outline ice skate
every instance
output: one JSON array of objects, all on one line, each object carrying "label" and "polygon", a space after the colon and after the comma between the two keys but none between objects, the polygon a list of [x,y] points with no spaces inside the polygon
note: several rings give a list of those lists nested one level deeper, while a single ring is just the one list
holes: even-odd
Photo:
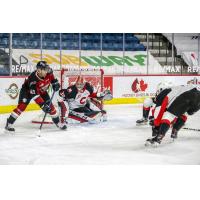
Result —
[{"label": "ice skate", "polygon": [[163,137],[159,136],[155,136],[157,137],[150,138],[146,140],[145,145],[146,146],[151,146],[156,147],[160,145]]},{"label": "ice skate", "polygon": [[11,124],[8,122],[8,118],[7,121],[5,128],[5,132],[10,133],[15,133],[15,129],[11,126],[13,126],[13,124]]},{"label": "ice skate", "polygon": [[56,124],[57,127],[62,130],[66,130],[67,129],[67,125],[64,123],[62,123],[58,122],[60,123]]},{"label": "ice skate", "polygon": [[136,125],[138,126],[143,125],[147,125],[148,121],[148,119],[143,118],[141,119],[136,121]]}]

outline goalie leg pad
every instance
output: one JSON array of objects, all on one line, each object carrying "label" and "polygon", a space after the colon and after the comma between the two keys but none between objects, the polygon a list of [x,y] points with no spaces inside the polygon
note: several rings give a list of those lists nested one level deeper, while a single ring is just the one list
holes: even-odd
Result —
[{"label": "goalie leg pad", "polygon": [[87,122],[92,123],[100,123],[98,122],[103,121],[103,116],[101,112],[97,112],[94,114],[89,116],[84,114],[85,113],[81,113],[71,110],[69,113],[69,118],[70,118],[77,121],[81,123]]}]

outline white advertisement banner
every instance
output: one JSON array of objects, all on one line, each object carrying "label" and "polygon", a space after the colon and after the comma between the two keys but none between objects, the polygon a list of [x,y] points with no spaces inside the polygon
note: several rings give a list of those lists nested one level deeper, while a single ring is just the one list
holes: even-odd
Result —
[{"label": "white advertisement banner", "polygon": [[195,84],[200,86],[200,77],[186,76],[127,76],[123,77],[113,77],[113,94],[114,98],[136,98],[154,96],[156,91],[157,86],[160,82],[164,81],[168,81],[172,82],[174,86],[179,85],[185,85],[189,83]]},{"label": "white advertisement banner", "polygon": [[[166,73],[164,68],[160,65],[156,59],[149,53],[149,67],[151,70],[147,69],[147,51],[137,51],[133,52],[127,51],[123,54],[123,51],[103,51],[101,56],[101,51],[81,51],[81,56],[79,51],[71,50],[62,50],[62,68],[74,67],[78,67],[79,65],[82,67],[93,67],[100,68],[100,67],[104,70],[105,74],[114,75],[127,73],[128,74],[146,74],[148,70],[150,74],[161,74]],[[14,73],[27,73],[33,70],[36,64],[41,58],[40,51],[31,49],[13,49],[13,55],[14,61],[19,65],[14,65],[12,71]],[[43,57],[42,59],[48,62],[53,69],[60,69],[60,52],[57,50],[44,50],[42,55]]]},{"label": "white advertisement banner", "polygon": [[1,84],[0,91],[0,106],[9,105],[17,105],[19,94],[19,92],[23,83],[25,79],[25,77],[21,78],[0,78],[0,86]]},{"label": "white advertisement banner", "polygon": [[[110,89],[112,90],[114,99],[115,98],[139,98],[143,97],[154,96],[156,91],[157,86],[160,82],[165,81],[170,81],[175,85],[173,86],[180,85],[185,85],[189,83],[195,85],[200,86],[200,76],[115,76],[110,78],[108,83],[112,85]],[[0,106],[11,105],[17,105],[19,94],[19,92],[23,83],[25,79],[25,77],[17,77],[13,78],[0,78]]]}]

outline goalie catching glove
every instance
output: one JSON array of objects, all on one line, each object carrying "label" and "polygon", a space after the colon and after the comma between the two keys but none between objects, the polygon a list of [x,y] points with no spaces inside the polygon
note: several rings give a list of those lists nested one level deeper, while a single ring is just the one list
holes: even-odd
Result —
[{"label": "goalie catching glove", "polygon": [[113,98],[113,97],[110,90],[106,90],[97,94],[97,98],[100,100],[112,100]]}]

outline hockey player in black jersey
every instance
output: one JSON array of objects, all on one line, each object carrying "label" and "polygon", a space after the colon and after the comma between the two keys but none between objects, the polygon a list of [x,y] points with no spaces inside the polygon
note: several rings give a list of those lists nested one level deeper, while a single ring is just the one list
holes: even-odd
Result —
[{"label": "hockey player in black jersey", "polygon": [[106,111],[102,109],[100,102],[100,100],[111,100],[112,98],[111,92],[108,90],[103,91],[105,92],[94,92],[94,90],[92,86],[87,82],[86,83],[84,79],[82,76],[78,76],[78,77],[75,84],[65,89],[60,90],[59,93],[58,103],[60,111],[61,117],[61,121],[65,121],[68,118],[70,118],[77,121],[81,123],[86,122],[94,123],[101,120],[105,121],[106,119]]},{"label": "hockey player in black jersey", "polygon": [[14,132],[15,130],[13,127],[13,125],[17,119],[26,108],[32,99],[37,103],[44,112],[49,113],[52,118],[52,120],[56,125],[58,127],[61,129],[67,129],[66,125],[60,123],[58,114],[53,104],[51,103],[50,105],[50,98],[47,91],[51,84],[54,91],[58,91],[60,87],[60,85],[57,79],[55,78],[53,73],[46,61],[39,61],[36,66],[36,70],[29,75],[25,80],[22,86],[20,91],[18,104],[17,106],[13,111],[7,120],[6,127],[5,125],[5,130],[10,132]]},{"label": "hockey player in black jersey", "polygon": [[166,133],[169,129],[171,124],[172,126],[172,132],[171,136],[172,138],[176,138],[177,137],[177,133],[183,126],[186,120],[188,115],[192,115],[197,112],[200,108],[200,91],[195,87],[191,85],[186,85],[188,86],[178,86],[162,90],[156,97],[155,100],[156,106],[154,115],[154,119],[151,124],[153,128],[152,129],[152,133],[153,137],[149,139],[147,139],[146,144],[147,145],[153,145],[158,146],[156,145],[160,144]]}]

